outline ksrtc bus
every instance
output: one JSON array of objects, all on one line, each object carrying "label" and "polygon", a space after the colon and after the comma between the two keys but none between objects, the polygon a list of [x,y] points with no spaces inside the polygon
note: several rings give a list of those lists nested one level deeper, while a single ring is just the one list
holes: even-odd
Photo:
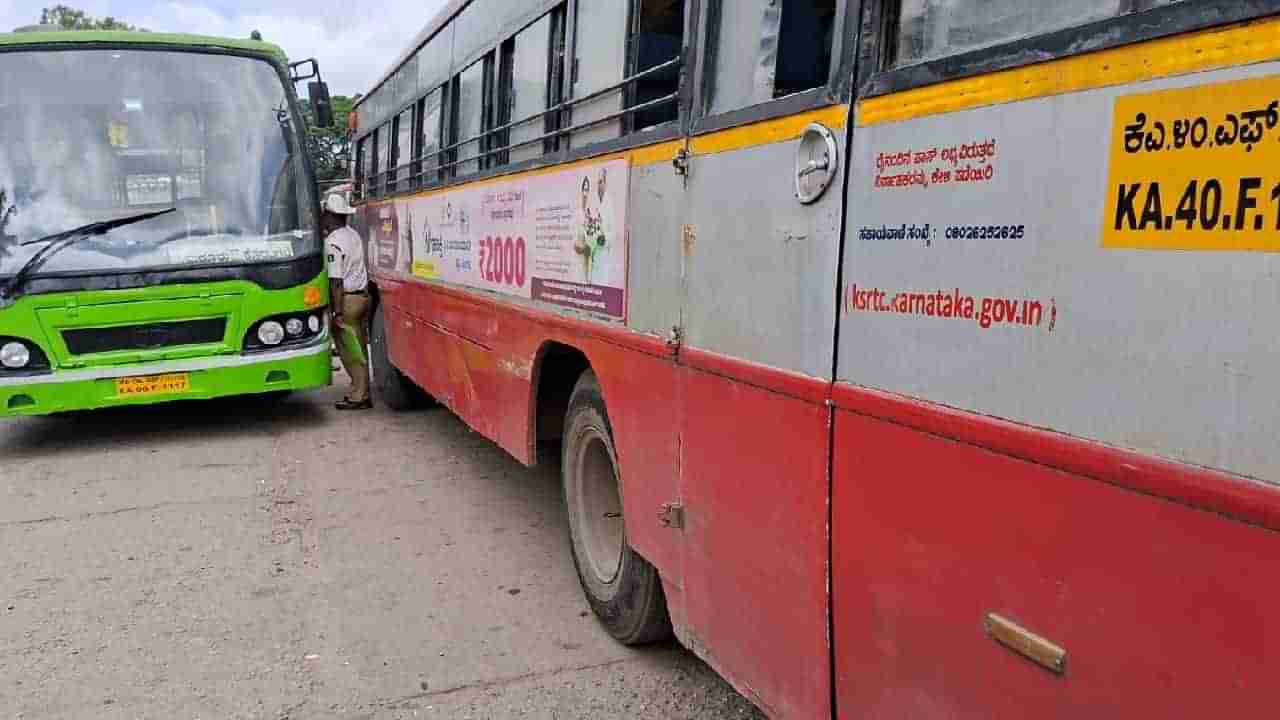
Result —
[{"label": "ksrtc bus", "polygon": [[674,634],[775,718],[1268,717],[1280,699],[1280,623],[1269,609],[1279,587],[1270,563],[1280,553],[1279,334],[1280,2],[1124,0],[477,0],[451,2],[359,104],[355,180],[377,291],[372,362],[383,399],[398,407],[431,396],[525,464],[560,457],[574,558],[586,597],[607,630],[626,643]]},{"label": "ksrtc bus", "polygon": [[[259,42],[152,33],[98,32],[30,32],[0,35],[0,325],[0,417],[253,393],[286,392],[330,383],[329,340],[324,310],[328,293],[318,231],[318,203],[293,82],[319,75],[312,62],[289,65],[279,48]],[[311,84],[321,117],[331,121],[325,88],[318,79]]]}]

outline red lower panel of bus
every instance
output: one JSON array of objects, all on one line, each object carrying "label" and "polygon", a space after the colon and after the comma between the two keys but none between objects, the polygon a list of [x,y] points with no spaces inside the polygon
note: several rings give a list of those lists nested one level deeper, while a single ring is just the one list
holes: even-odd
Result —
[{"label": "red lower panel of bus", "polygon": [[[830,680],[827,637],[828,409],[823,403],[797,399],[745,383],[740,378],[751,371],[743,364],[720,360],[715,369],[735,375],[728,377],[690,368],[683,374],[682,475],[685,510],[685,606],[690,627],[681,636],[745,694],[778,718],[830,718]],[[819,396],[824,383],[809,379]]]},{"label": "red lower panel of bus", "polygon": [[[833,504],[833,599],[838,711],[841,718],[1039,718],[1274,717],[1280,661],[1280,622],[1273,608],[1280,586],[1274,560],[1280,556],[1280,534],[1181,503],[952,440],[874,417],[840,410],[836,411]],[[986,614],[995,612],[1067,650],[1065,674],[1058,675],[999,645],[983,631]],[[969,433],[1013,438],[998,422],[974,417],[949,421]],[[1276,492],[1241,485],[1242,494],[1270,499],[1270,511],[1253,502],[1254,514],[1264,518],[1276,509]],[[1072,463],[1115,461],[1121,453],[1099,446]],[[1044,450],[1029,429],[1024,447],[1029,456]],[[1222,497],[1232,497],[1231,482],[1225,482]]]}]

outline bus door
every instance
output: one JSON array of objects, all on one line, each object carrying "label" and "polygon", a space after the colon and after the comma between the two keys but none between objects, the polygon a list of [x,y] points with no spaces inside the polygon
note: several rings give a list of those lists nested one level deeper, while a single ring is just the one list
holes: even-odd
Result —
[{"label": "bus door", "polygon": [[681,239],[682,305],[681,330],[681,489],[684,512],[686,642],[774,717],[827,717],[830,710],[828,659],[828,507],[829,411],[826,404],[833,366],[836,283],[842,210],[843,132],[847,116],[839,70],[845,2],[709,2],[702,5],[698,82],[688,144],[685,218]]}]

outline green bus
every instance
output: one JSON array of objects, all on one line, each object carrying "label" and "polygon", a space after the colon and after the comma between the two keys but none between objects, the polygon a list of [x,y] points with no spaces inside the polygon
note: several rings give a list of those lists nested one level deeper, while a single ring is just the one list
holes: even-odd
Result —
[{"label": "green bus", "polygon": [[319,124],[332,123],[327,93],[314,60],[290,64],[280,49],[264,42],[156,33],[35,31],[0,34],[0,356],[0,417],[248,394],[279,393],[328,385],[331,379],[328,301],[316,186],[305,148],[305,124],[293,84],[307,79]]}]

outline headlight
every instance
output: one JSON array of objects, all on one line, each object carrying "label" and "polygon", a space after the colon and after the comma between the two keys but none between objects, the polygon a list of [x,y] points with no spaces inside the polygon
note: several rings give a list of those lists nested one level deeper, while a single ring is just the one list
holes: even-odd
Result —
[{"label": "headlight", "polygon": [[272,319],[261,324],[258,331],[258,338],[264,345],[271,346],[279,345],[284,339],[285,333],[284,329],[280,323]]},{"label": "headlight", "polygon": [[0,347],[0,364],[5,368],[15,370],[24,368],[30,363],[31,357],[30,349],[24,344],[16,341],[7,343]]},{"label": "headlight", "polygon": [[[253,324],[247,329],[244,341],[245,352],[258,352],[279,350],[291,347],[303,346],[316,341],[324,330],[325,326],[322,313],[306,312],[299,312],[276,315],[264,318]],[[0,338],[1,342],[9,338]]]}]

